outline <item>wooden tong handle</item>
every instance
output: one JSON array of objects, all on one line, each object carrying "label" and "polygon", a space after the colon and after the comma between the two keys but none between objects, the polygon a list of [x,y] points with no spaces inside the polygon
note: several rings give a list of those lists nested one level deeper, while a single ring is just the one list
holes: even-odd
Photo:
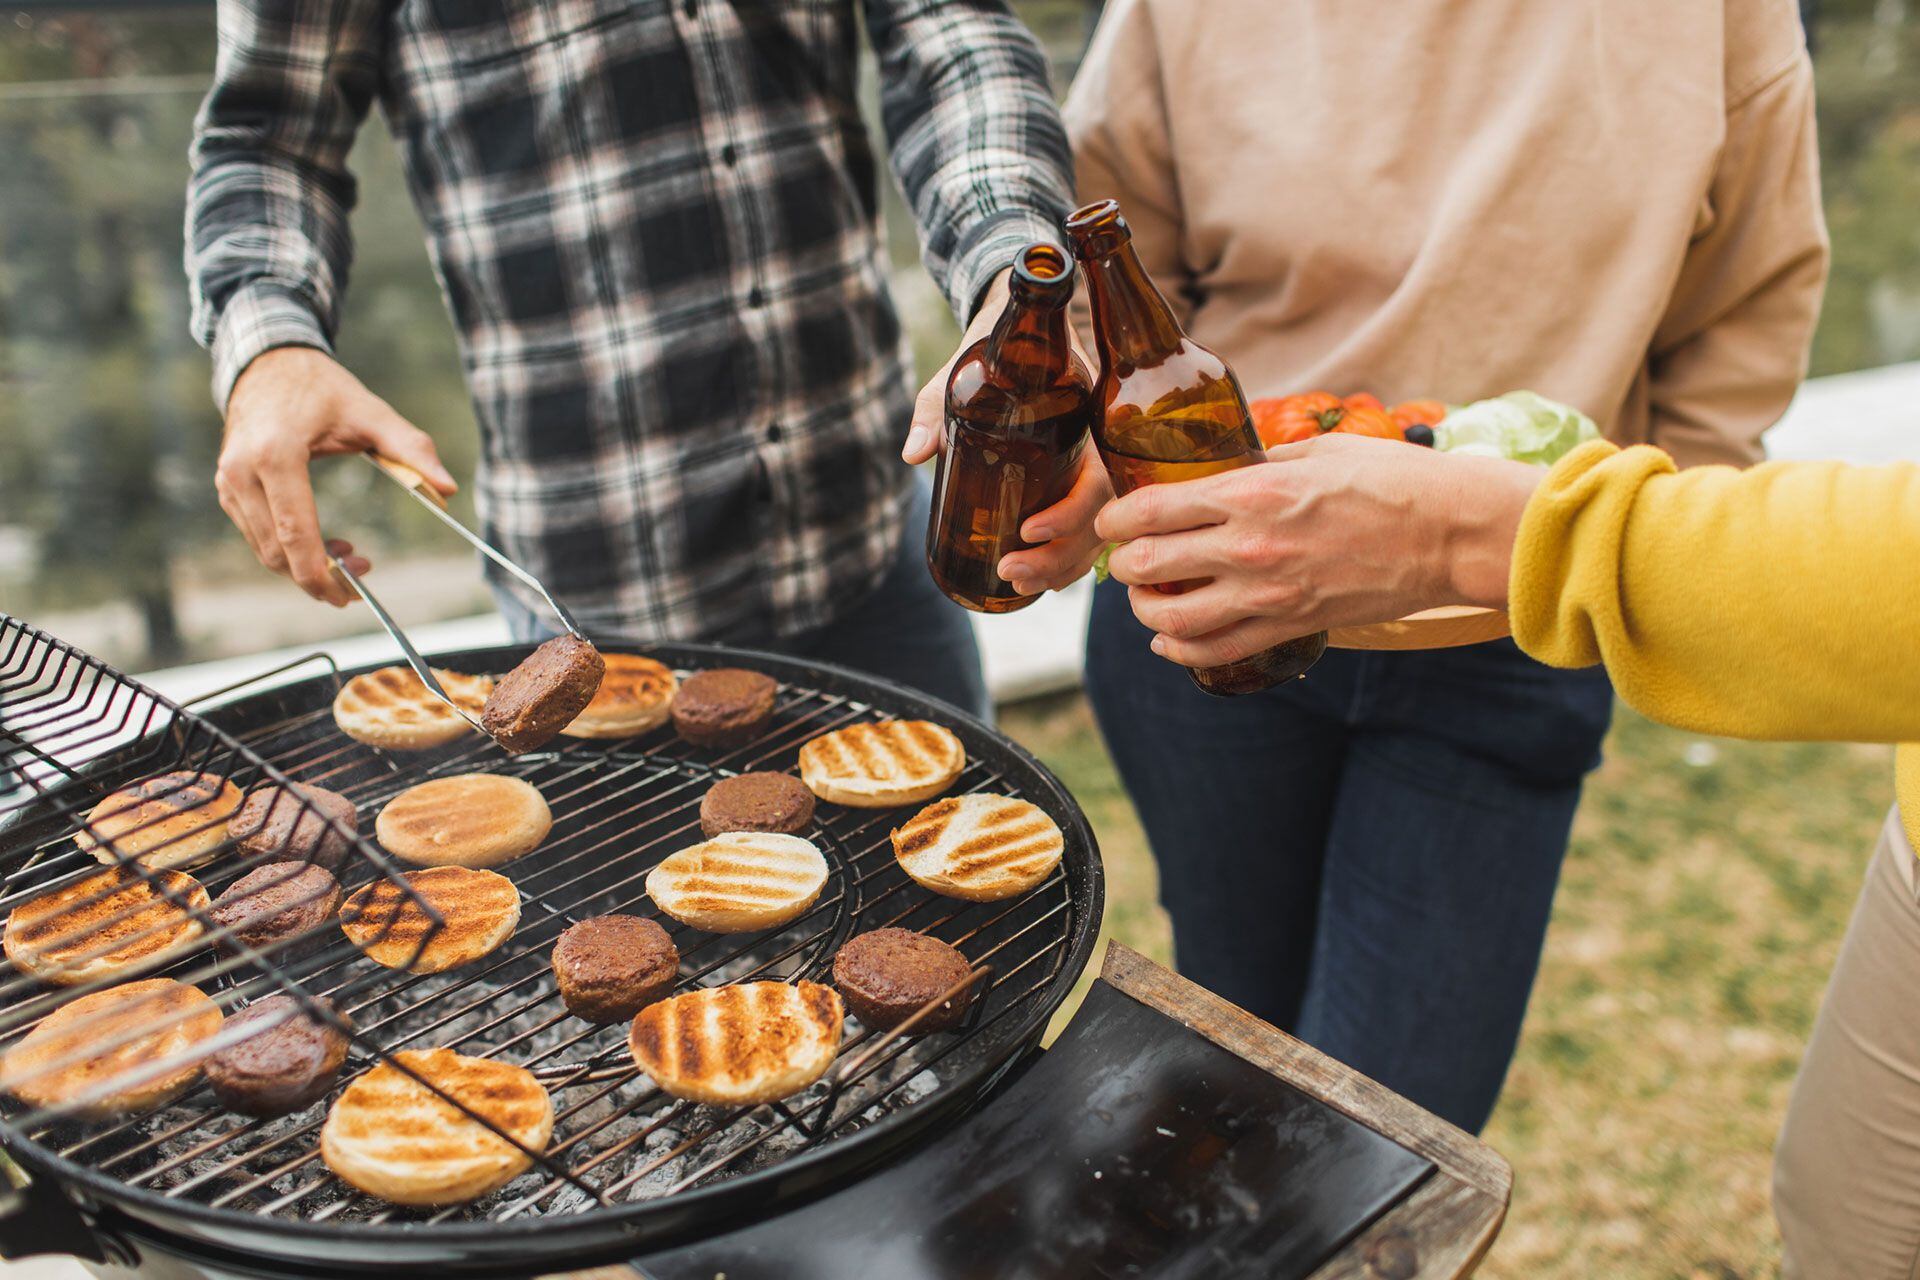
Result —
[{"label": "wooden tong handle", "polygon": [[443,510],[447,509],[446,499],[425,478],[419,471],[407,464],[392,458],[370,451],[368,456],[381,468],[407,488],[419,494]]}]

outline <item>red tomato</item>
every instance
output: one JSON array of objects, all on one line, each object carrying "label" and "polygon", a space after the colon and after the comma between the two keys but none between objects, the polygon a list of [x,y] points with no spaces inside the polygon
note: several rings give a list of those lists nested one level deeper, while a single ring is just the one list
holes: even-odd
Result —
[{"label": "red tomato", "polygon": [[1392,418],[1402,429],[1417,424],[1436,425],[1445,417],[1447,409],[1445,404],[1436,400],[1410,400],[1394,405],[1391,411]]},{"label": "red tomato", "polygon": [[1250,407],[1255,427],[1264,447],[1272,447],[1313,438],[1337,428],[1347,411],[1340,398],[1323,391],[1253,401]]},{"label": "red tomato", "polygon": [[1372,437],[1404,441],[1403,430],[1383,408],[1357,407],[1348,407],[1333,431]]},{"label": "red tomato", "polygon": [[1371,393],[1363,392],[1351,394],[1343,398],[1343,405],[1350,410],[1362,409],[1384,410],[1385,406],[1379,398]]}]

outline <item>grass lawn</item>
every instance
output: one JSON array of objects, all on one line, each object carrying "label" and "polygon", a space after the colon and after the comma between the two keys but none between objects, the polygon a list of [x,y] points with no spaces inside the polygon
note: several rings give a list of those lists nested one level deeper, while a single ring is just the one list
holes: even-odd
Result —
[{"label": "grass lawn", "polygon": [[[1506,1280],[1593,1276],[1730,1280],[1777,1275],[1777,1248],[1767,1200],[1770,1150],[1806,1034],[1891,793],[1890,750],[1842,745],[1760,745],[1705,739],[1657,727],[1622,709],[1581,810],[1521,1048],[1487,1138],[1516,1168],[1514,1208],[1482,1274]],[[1099,835],[1109,879],[1105,932],[1164,962],[1171,946],[1145,841],[1078,696],[1027,704],[1004,713],[1003,726],[1051,765],[1084,804]]]}]

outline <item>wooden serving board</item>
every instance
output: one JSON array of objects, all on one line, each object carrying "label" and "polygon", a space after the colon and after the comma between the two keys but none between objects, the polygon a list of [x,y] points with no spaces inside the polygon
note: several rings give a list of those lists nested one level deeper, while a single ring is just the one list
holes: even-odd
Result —
[{"label": "wooden serving board", "polygon": [[1505,611],[1465,606],[1448,606],[1418,613],[1390,622],[1334,629],[1329,632],[1329,647],[1353,650],[1414,650],[1456,647],[1503,638],[1511,634],[1510,621]]}]

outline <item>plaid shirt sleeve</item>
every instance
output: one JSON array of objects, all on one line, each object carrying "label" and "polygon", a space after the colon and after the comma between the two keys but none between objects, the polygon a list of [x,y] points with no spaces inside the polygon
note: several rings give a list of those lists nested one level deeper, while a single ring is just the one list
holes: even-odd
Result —
[{"label": "plaid shirt sleeve", "polygon": [[894,168],[920,228],[924,262],[964,327],[994,275],[1011,265],[1019,249],[1038,240],[1061,244],[1060,220],[1069,207],[1073,189],[1071,153],[1049,81],[1046,58],[1036,40],[1000,0],[867,0],[867,23],[880,65],[883,116]]},{"label": "plaid shirt sleeve", "polygon": [[215,80],[197,119],[187,208],[186,265],[191,285],[193,334],[214,355],[213,397],[223,411],[237,377],[256,356],[272,348],[299,344],[330,351],[352,253],[348,217],[357,193],[345,159],[378,85],[382,0],[219,0]]}]

